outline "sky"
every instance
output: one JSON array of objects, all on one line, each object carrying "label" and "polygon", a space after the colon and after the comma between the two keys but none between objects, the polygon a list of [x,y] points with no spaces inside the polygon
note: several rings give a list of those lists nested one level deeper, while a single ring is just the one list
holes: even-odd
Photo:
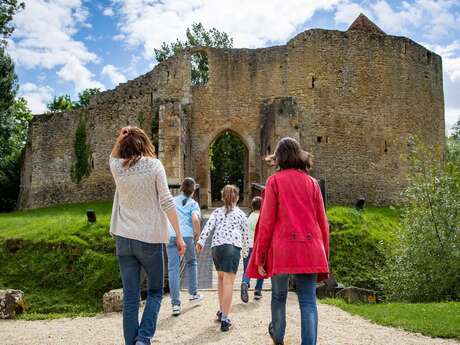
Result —
[{"label": "sky", "polygon": [[252,48],[284,44],[298,33],[311,28],[346,30],[359,13],[364,13],[388,34],[408,37],[441,55],[443,63],[446,124],[448,128],[460,118],[460,0],[414,0],[410,1],[370,0],[355,1],[350,0],[132,0],[25,0],[26,8],[14,17],[15,31],[8,45],[8,51],[15,62],[20,86],[19,95],[24,97],[34,113],[42,113],[55,95],[70,94],[74,100],[83,89],[91,87],[111,89],[120,83],[150,71],[156,63],[153,52],[162,43],[184,38],[186,29],[194,22],[202,22],[206,28],[214,27],[229,34],[234,40],[234,46]]}]

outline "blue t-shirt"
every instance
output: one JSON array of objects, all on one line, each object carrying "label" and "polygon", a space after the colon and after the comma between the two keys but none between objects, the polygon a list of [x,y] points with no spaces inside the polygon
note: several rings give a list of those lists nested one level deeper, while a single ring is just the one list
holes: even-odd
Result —
[{"label": "blue t-shirt", "polygon": [[[201,214],[199,205],[191,196],[187,201],[185,205],[183,205],[183,200],[188,198],[182,193],[174,197],[174,200],[178,217],[180,227],[181,231],[183,237],[193,237],[194,235],[192,220],[192,216],[194,213],[198,215],[199,218],[201,218]],[[176,237],[175,233],[171,225],[169,223],[169,233],[170,237]]]}]

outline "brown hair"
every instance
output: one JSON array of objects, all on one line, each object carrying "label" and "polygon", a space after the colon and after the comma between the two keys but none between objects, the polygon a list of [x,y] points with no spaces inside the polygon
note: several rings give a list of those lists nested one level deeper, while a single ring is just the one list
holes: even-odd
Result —
[{"label": "brown hair", "polygon": [[185,206],[189,199],[194,193],[195,192],[196,184],[194,179],[190,177],[186,177],[182,182],[180,190],[182,191],[187,198],[182,201],[182,205]]},{"label": "brown hair", "polygon": [[224,202],[225,208],[225,214],[227,214],[233,210],[234,206],[238,202],[239,196],[239,189],[237,186],[233,185],[225,185],[221,192],[222,196],[222,201]]},{"label": "brown hair", "polygon": [[116,141],[116,142],[112,150],[112,157],[124,159],[123,166],[128,168],[136,164],[142,156],[151,157],[155,157],[155,149],[149,138],[142,129],[132,126],[122,127]]},{"label": "brown hair", "polygon": [[289,137],[285,137],[280,140],[277,145],[274,154],[266,157],[266,161],[270,164],[276,166],[281,170],[291,168],[304,170],[308,172],[312,165],[312,155],[306,151],[303,150],[297,140]]},{"label": "brown hair", "polygon": [[262,199],[260,196],[257,196],[252,199],[251,206],[253,210],[253,211],[257,211],[261,209]]}]

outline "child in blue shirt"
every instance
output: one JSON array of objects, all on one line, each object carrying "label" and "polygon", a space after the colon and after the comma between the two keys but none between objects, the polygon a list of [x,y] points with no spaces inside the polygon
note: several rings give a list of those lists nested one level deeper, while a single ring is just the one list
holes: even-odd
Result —
[{"label": "child in blue shirt", "polygon": [[[181,189],[181,193],[174,198],[181,231],[182,235],[187,246],[184,259],[186,264],[188,283],[189,301],[195,303],[202,301],[203,297],[198,293],[197,264],[195,246],[194,240],[197,240],[201,232],[201,214],[199,204],[192,198],[195,191],[196,184],[193,178],[188,177],[182,182]],[[177,249],[175,233],[170,228],[170,240],[167,247],[168,263],[169,284],[172,307],[172,314],[176,316],[180,314],[181,310],[180,291],[180,257]]]}]

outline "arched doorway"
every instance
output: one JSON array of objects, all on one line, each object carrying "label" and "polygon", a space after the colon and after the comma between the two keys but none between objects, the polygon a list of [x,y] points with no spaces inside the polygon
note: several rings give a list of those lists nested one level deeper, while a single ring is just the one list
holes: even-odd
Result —
[{"label": "arched doorway", "polygon": [[211,202],[213,206],[217,206],[221,204],[221,190],[227,184],[233,184],[239,187],[240,191],[240,202],[245,203],[249,191],[248,188],[248,149],[241,137],[231,130],[225,130],[210,144],[208,152],[209,160],[209,169],[211,197]]}]

